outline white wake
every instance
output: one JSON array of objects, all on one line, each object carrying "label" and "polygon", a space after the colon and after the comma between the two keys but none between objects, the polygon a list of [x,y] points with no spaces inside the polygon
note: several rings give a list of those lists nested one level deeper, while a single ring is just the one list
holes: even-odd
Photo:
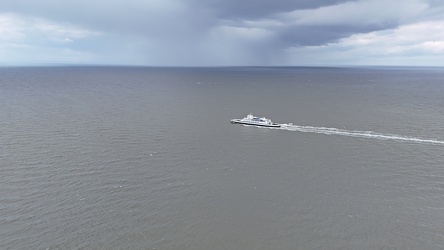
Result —
[{"label": "white wake", "polygon": [[291,131],[303,132],[308,133],[313,133],[331,135],[337,135],[354,137],[365,138],[369,138],[383,140],[391,140],[411,142],[422,143],[440,144],[444,144],[444,141],[431,139],[425,139],[389,134],[383,134],[371,131],[346,130],[342,129],[324,127],[302,126],[295,125],[291,124],[281,124],[281,127],[276,129]]}]

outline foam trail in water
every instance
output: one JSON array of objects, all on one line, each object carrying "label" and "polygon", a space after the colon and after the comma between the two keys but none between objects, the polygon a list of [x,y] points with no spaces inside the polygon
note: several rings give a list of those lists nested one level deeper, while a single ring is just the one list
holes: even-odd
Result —
[{"label": "foam trail in water", "polygon": [[323,134],[330,135],[338,135],[354,137],[366,138],[370,138],[382,140],[392,140],[414,142],[421,143],[444,144],[444,141],[429,139],[423,139],[411,137],[400,136],[398,135],[382,134],[371,131],[362,131],[348,130],[333,128],[321,127],[305,126],[301,126],[289,124],[281,124],[281,127],[277,129],[291,131],[295,131],[302,132]]}]

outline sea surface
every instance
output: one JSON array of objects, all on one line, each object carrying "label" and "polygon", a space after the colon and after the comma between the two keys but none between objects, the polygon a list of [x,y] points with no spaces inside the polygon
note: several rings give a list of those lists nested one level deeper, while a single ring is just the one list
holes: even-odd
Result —
[{"label": "sea surface", "polygon": [[[156,68],[132,67],[86,67],[0,67],[0,249],[163,249],[198,250],[241,249],[245,250],[294,249],[444,249],[444,68],[330,68],[296,67]],[[285,125],[277,129],[231,124],[229,119],[245,117],[249,112]]]}]

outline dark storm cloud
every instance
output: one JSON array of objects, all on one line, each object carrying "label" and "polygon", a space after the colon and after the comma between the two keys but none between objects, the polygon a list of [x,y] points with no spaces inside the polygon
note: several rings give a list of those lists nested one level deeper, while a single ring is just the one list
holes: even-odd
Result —
[{"label": "dark storm cloud", "polygon": [[[297,1],[291,0],[277,0],[273,1],[267,0],[246,0],[242,1],[236,0],[194,0],[193,3],[197,6],[201,6],[211,9],[217,15],[216,18],[220,20],[233,20],[233,25],[244,26],[240,23],[236,24],[237,20],[258,20],[263,19],[276,20],[280,21],[279,14],[286,13],[299,10],[315,9],[325,6],[331,6],[347,2],[347,0],[301,0]],[[319,45],[330,42],[357,32],[377,30],[382,27],[353,27],[353,25],[340,26],[328,25],[297,25],[287,24],[283,20],[282,27],[274,27],[272,31],[276,33],[276,45],[283,46]]]},{"label": "dark storm cloud", "polygon": [[[275,46],[316,46],[335,42],[342,38],[356,34],[395,28],[404,22],[408,22],[410,18],[416,18],[420,12],[428,8],[443,6],[444,1],[438,0],[407,0],[400,3],[399,1],[371,0],[352,1],[348,0],[278,0],[274,1],[264,0],[193,0],[193,5],[199,8],[205,8],[211,10],[215,23],[220,22],[228,23],[233,26],[264,29],[275,33]],[[276,23],[278,25],[260,25],[265,22]]]},{"label": "dark storm cloud", "polygon": [[367,25],[363,26],[341,25],[328,25],[318,26],[314,25],[300,26],[291,26],[284,29],[278,32],[279,36],[278,40],[281,44],[281,46],[319,46],[328,43],[334,42],[342,38],[350,36],[356,33],[364,33],[392,28],[398,26],[395,24],[386,23],[383,25]]},{"label": "dark storm cloud", "polygon": [[401,5],[393,1],[367,0],[369,1],[355,1],[339,2],[311,9],[290,9],[286,11],[269,15],[256,21],[246,22],[246,26],[255,27],[260,27],[271,30],[276,33],[277,41],[284,46],[316,46],[335,42],[342,38],[355,34],[364,33],[395,28],[404,22],[408,22],[410,18],[414,19],[419,17],[421,12],[426,10],[429,6],[425,1],[407,0]]},{"label": "dark storm cloud", "polygon": [[230,18],[237,19],[241,18],[245,19],[256,18],[262,18],[271,16],[277,13],[285,12],[300,9],[309,9],[332,5],[348,1],[346,0],[297,0],[299,1],[291,0],[242,0],[244,1],[236,0],[192,0],[194,6],[201,6],[212,9],[217,14],[219,18]]}]

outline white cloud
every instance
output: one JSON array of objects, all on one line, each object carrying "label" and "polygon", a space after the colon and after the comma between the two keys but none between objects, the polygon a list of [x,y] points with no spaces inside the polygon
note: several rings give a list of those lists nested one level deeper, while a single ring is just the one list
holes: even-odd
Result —
[{"label": "white cloud", "polygon": [[0,14],[0,42],[4,42],[17,41],[22,39],[26,36],[22,33],[22,31],[24,25],[22,21],[14,15],[10,14]]},{"label": "white cloud", "polygon": [[378,53],[384,54],[391,53],[403,53],[420,49],[424,53],[433,53],[442,52],[442,48],[444,39],[444,21],[428,21],[400,26],[399,28],[392,30],[381,31],[364,34],[356,34],[344,39],[339,42],[339,45],[347,47],[362,48]]},{"label": "white cloud", "polygon": [[93,36],[100,35],[100,32],[95,32],[88,30],[79,28],[68,24],[64,24],[54,23],[47,20],[41,19],[33,19],[31,24],[31,22],[28,23],[28,27],[34,30],[43,35],[47,35],[47,36],[55,38],[72,39],[80,39]]},{"label": "white cloud", "polygon": [[420,45],[419,44],[419,48],[423,49],[424,51],[428,51],[434,53],[443,53],[444,51],[444,41],[429,41],[425,42]]},{"label": "white cloud", "polygon": [[82,60],[91,58],[92,52],[84,51],[79,51],[68,46],[69,45],[75,45],[75,41],[100,36],[100,33],[81,28],[68,24],[55,23],[45,19],[20,15],[11,13],[0,14],[0,51],[1,55],[0,60],[4,62],[12,61],[17,63],[21,61],[24,63],[31,62],[37,62],[78,60]]},{"label": "white cloud", "polygon": [[9,13],[4,14],[0,14],[0,30],[1,34],[0,39],[4,40],[19,41],[30,37],[51,38],[56,38],[60,40],[67,39],[80,39],[100,35],[100,33],[81,28],[68,24],[55,23],[41,18],[30,17]]}]

